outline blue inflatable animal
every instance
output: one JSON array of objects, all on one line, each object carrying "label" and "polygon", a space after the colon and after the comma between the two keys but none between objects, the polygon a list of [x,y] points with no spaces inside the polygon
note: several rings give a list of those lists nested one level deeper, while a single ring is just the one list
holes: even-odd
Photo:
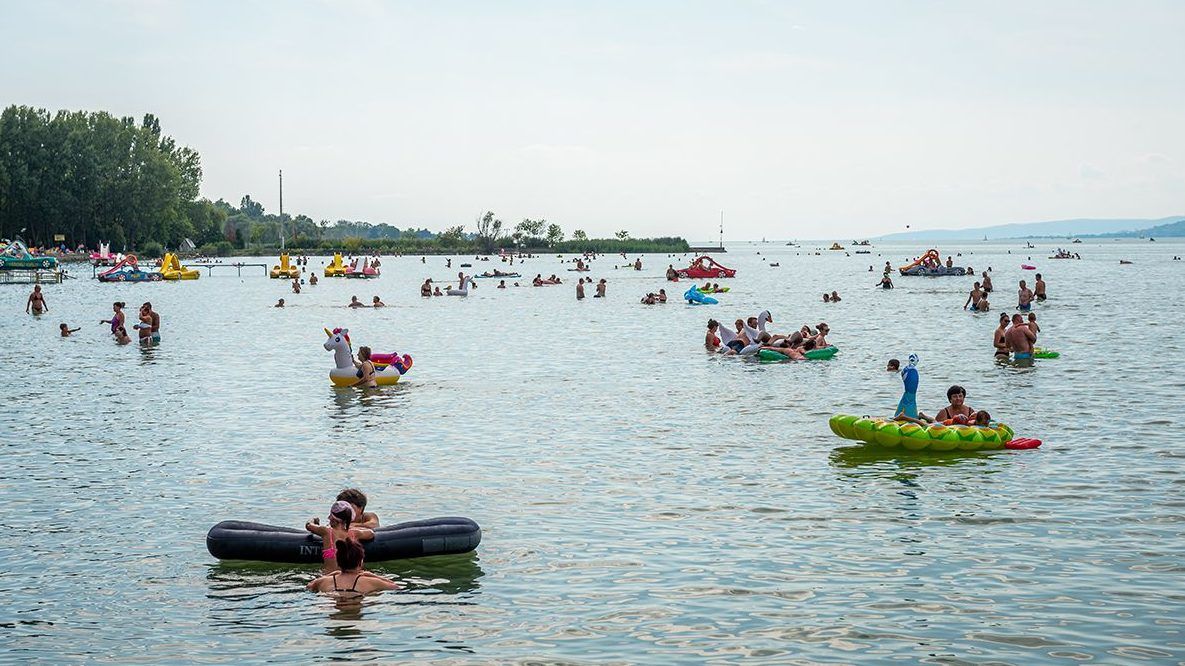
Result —
[{"label": "blue inflatable animal", "polygon": [[919,374],[916,366],[920,358],[915,354],[911,354],[908,359],[908,364],[900,373],[903,381],[904,391],[896,410],[894,417],[903,415],[913,419],[918,419],[918,411],[916,403],[916,394],[919,382]]},{"label": "blue inflatable animal", "polygon": [[699,290],[697,286],[693,285],[690,289],[685,292],[684,297],[688,302],[690,304],[718,304],[717,300],[704,294]]}]

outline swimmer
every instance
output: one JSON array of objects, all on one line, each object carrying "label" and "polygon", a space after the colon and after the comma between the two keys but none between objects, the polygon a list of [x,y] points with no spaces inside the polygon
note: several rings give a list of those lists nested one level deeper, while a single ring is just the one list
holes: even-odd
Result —
[{"label": "swimmer", "polygon": [[293,293],[299,294],[301,290],[299,279],[294,278],[292,282],[291,287]]},{"label": "swimmer", "polygon": [[948,390],[946,395],[950,404],[942,409],[935,418],[937,421],[941,422],[961,416],[967,421],[972,420],[977,412],[965,404],[966,392],[964,388],[958,385],[952,385]]},{"label": "swimmer", "polygon": [[640,302],[647,305],[652,305],[656,303],[656,298],[654,293],[649,293],[642,298]]},{"label": "swimmer", "polygon": [[584,278],[580,278],[576,287],[576,296],[577,300],[581,300],[585,298]]},{"label": "swimmer", "polygon": [[825,323],[821,322],[817,327],[818,333],[813,339],[815,344],[815,348],[821,349],[830,346],[825,337],[829,332],[829,326]]},{"label": "swimmer", "polygon": [[428,277],[421,286],[420,292],[422,297],[429,297],[433,296],[432,289],[432,279]]},{"label": "swimmer", "polygon": [[503,279],[504,280],[500,280],[499,285],[498,283],[497,288],[501,289],[505,289],[507,286],[505,280]]},{"label": "swimmer", "polygon": [[983,292],[989,293],[993,291],[991,279],[987,271],[982,272]]},{"label": "swimmer", "polygon": [[826,303],[830,302],[830,296],[828,293],[824,292],[822,296],[822,300],[825,304]]},{"label": "swimmer", "polygon": [[986,312],[990,311],[990,303],[986,295],[982,293],[980,298],[974,305],[974,310],[977,312]]},{"label": "swimmer", "polygon": [[108,323],[112,334],[116,335],[119,329],[123,328],[125,319],[123,309],[127,305],[123,302],[113,302],[113,315],[111,319],[107,320],[101,320],[100,323]]},{"label": "swimmer", "polygon": [[668,269],[666,271],[666,279],[669,281],[678,281],[678,275],[677,270],[673,269],[673,265],[668,265]]},{"label": "swimmer", "polygon": [[315,286],[318,282],[318,276],[314,273],[309,276],[308,284],[311,286]]},{"label": "swimmer", "polygon": [[330,524],[324,527],[316,517],[305,523],[305,530],[322,537],[323,573],[329,573],[340,569],[336,560],[335,542],[339,540],[345,540],[352,537],[357,539],[366,541],[373,540],[374,534],[373,530],[352,525],[355,516],[354,507],[348,502],[341,499],[332,503],[328,518]]},{"label": "swimmer", "polygon": [[894,358],[889,360],[887,364],[886,371],[891,372],[900,372],[900,363],[898,359]]},{"label": "swimmer", "polygon": [[997,359],[1007,360],[1010,356],[1008,344],[1006,338],[1006,331],[1009,321],[1009,317],[1007,313],[1000,313],[998,328],[995,330],[993,338],[993,346],[995,350],[994,354]]},{"label": "swimmer", "polygon": [[708,351],[714,352],[721,349],[721,338],[716,334],[720,326],[718,321],[714,319],[709,319],[707,325],[707,330],[705,340],[705,346]]},{"label": "swimmer", "polygon": [[131,340],[127,333],[126,329],[120,325],[114,333],[117,344],[122,345],[130,344]]},{"label": "swimmer", "polygon": [[602,278],[596,286],[596,292],[594,295],[595,298],[601,298],[605,297],[607,285],[606,280]]},{"label": "swimmer", "polygon": [[836,291],[833,290],[831,293],[831,302],[839,302],[842,300]]},{"label": "swimmer", "polygon": [[[716,329],[723,343],[721,351],[727,355],[733,355],[739,353],[747,345],[747,340],[743,340],[736,332],[721,326]],[[743,322],[737,319],[736,324],[738,331],[742,327]]]},{"label": "swimmer", "polygon": [[1021,314],[1017,313],[1012,316],[1012,325],[1005,335],[1006,340],[1015,360],[1032,359],[1033,345],[1036,339],[1036,334],[1025,325]]},{"label": "swimmer", "polygon": [[32,292],[27,299],[26,312],[34,315],[38,315],[49,311],[40,285],[35,285]]},{"label": "swimmer", "polygon": [[346,306],[352,308],[362,308],[369,307],[359,301],[356,295],[351,297],[351,302]]},{"label": "swimmer", "polygon": [[139,323],[132,327],[137,330],[140,343],[145,343],[151,341],[152,334],[151,330],[152,318],[150,310],[147,310],[143,305],[139,311]]},{"label": "swimmer", "polygon": [[946,267],[949,268],[953,268],[953,259],[949,255],[946,261]]},{"label": "swimmer", "polygon": [[666,303],[668,299],[665,289],[660,289],[657,295],[658,303]]},{"label": "swimmer", "polygon": [[977,309],[977,305],[982,296],[981,287],[981,282],[976,281],[963,307],[965,310],[968,309],[968,305],[970,305],[973,312]]},{"label": "swimmer", "polygon": [[279,298],[277,302],[273,307],[278,308],[284,308],[285,306],[285,299],[283,298]]},{"label": "swimmer", "polygon": [[367,496],[360,490],[356,488],[345,488],[337,495],[336,500],[349,502],[355,511],[355,519],[351,524],[357,527],[373,529],[379,527],[379,519],[375,513],[365,511],[368,501]]},{"label": "swimmer", "polygon": [[153,308],[151,302],[146,302],[142,304],[142,313],[148,313],[150,329],[152,341],[156,342],[160,342],[160,330],[161,322],[160,315]]},{"label": "swimmer", "polygon": [[[363,595],[381,591],[398,589],[399,585],[393,581],[364,570],[365,549],[353,536],[334,541],[332,550],[336,564],[340,565],[340,569],[323,575],[310,582],[306,588],[310,591],[321,593],[338,593]],[[327,552],[323,545],[323,553]]]},{"label": "swimmer", "polygon": [[884,289],[893,289],[894,285],[889,275],[886,273],[882,278],[879,284],[880,287]]},{"label": "swimmer", "polygon": [[377,388],[377,382],[375,378],[375,368],[371,359],[371,351],[369,347],[365,346],[360,346],[358,353],[358,359],[353,363],[358,370],[357,376],[360,378],[352,386],[364,386],[368,388]]},{"label": "swimmer", "polygon": [[373,298],[371,307],[377,308],[381,307],[385,307],[385,303],[381,301],[379,296],[375,295]]},{"label": "swimmer", "polygon": [[1031,304],[1034,298],[1032,290],[1027,287],[1025,279],[1019,282],[1018,297],[1018,311],[1027,312],[1031,309]]},{"label": "swimmer", "polygon": [[1045,301],[1047,297],[1046,292],[1046,284],[1040,273],[1036,274],[1035,289],[1034,291],[1036,300],[1040,302]]},{"label": "swimmer", "polygon": [[1040,328],[1037,323],[1037,319],[1035,313],[1029,313],[1027,319],[1027,326],[1034,334],[1035,337],[1040,332]]},{"label": "swimmer", "polygon": [[60,337],[69,337],[73,333],[82,329],[78,328],[70,329],[66,323],[61,323],[59,329],[60,327]]}]

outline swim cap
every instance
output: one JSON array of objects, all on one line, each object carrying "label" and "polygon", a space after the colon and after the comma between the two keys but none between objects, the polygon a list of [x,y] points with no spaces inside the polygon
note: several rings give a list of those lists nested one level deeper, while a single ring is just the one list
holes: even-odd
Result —
[{"label": "swim cap", "polygon": [[910,354],[908,358],[908,366],[916,366],[920,360],[917,354]]},{"label": "swim cap", "polygon": [[355,519],[356,515],[353,507],[350,503],[343,500],[339,500],[334,502],[331,507],[330,514],[331,515],[348,511],[351,517],[351,521]]}]

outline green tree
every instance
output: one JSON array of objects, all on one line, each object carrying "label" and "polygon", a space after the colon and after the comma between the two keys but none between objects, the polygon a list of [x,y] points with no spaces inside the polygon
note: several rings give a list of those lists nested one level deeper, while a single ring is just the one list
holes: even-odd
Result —
[{"label": "green tree", "polygon": [[624,241],[629,240],[630,236],[628,231],[622,230],[615,233],[615,237],[619,240]]},{"label": "green tree", "polygon": [[492,253],[502,232],[502,221],[496,218],[492,211],[487,211],[484,215],[478,216],[475,222],[476,230],[476,237],[483,251],[487,253]]},{"label": "green tree", "polygon": [[241,200],[240,207],[240,211],[247,216],[251,218],[259,218],[263,216],[264,212],[264,207],[260,203],[253,201],[250,195],[244,195]]},{"label": "green tree", "polygon": [[554,223],[547,226],[546,239],[549,246],[553,246],[563,241],[564,237],[564,233],[559,225]]},{"label": "green tree", "polygon": [[573,231],[572,236],[572,241],[587,241],[588,239],[587,235],[582,229],[578,229]]}]

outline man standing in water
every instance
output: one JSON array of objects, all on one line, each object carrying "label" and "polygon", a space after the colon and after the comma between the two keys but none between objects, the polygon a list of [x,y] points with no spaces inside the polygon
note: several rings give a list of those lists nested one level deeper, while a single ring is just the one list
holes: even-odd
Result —
[{"label": "man standing in water", "polygon": [[142,306],[143,313],[148,315],[149,319],[151,338],[152,342],[160,342],[160,315],[154,311],[150,302],[145,302]]},{"label": "man standing in water", "polygon": [[1014,360],[1032,359],[1033,347],[1036,337],[1032,330],[1025,324],[1021,315],[1017,313],[1012,315],[1012,325],[1006,333],[1006,338],[1009,348],[1012,352]]},{"label": "man standing in water", "polygon": [[1042,302],[1046,300],[1046,284],[1043,279],[1041,274],[1036,274],[1035,291],[1035,296],[1037,301]]},{"label": "man standing in water", "polygon": [[1018,311],[1026,312],[1030,311],[1032,302],[1034,297],[1032,290],[1028,288],[1025,280],[1021,280],[1019,283],[1018,298]]},{"label": "man standing in water", "polygon": [[28,298],[26,308],[26,313],[32,312],[33,315],[39,315],[44,312],[48,312],[48,307],[43,296],[40,285],[35,285],[33,291]]},{"label": "man standing in water", "polygon": [[982,278],[983,290],[985,293],[989,293],[993,291],[991,279],[987,271],[982,272]]}]

